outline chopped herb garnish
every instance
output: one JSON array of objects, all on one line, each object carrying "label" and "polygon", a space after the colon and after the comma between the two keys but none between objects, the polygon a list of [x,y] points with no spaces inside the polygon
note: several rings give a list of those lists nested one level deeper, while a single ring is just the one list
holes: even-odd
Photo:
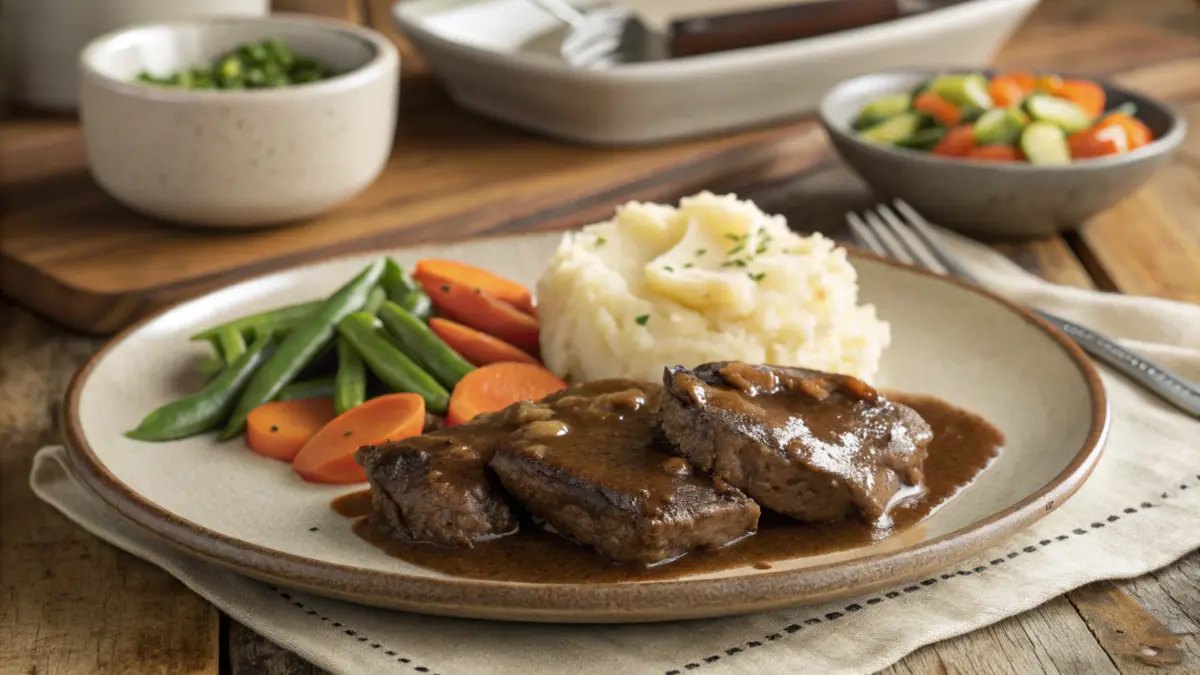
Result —
[{"label": "chopped herb garnish", "polygon": [[760,281],[766,276],[765,272],[758,273],[748,272],[749,278],[756,283]]},{"label": "chopped herb garnish", "polygon": [[728,255],[733,255],[739,253],[744,249],[744,245],[740,244],[733,248],[728,251]]},{"label": "chopped herb garnish", "polygon": [[600,246],[605,245],[607,241],[606,238],[602,236],[598,236],[595,241],[596,246]]},{"label": "chopped herb garnish", "polygon": [[273,425],[270,427],[270,431],[273,432],[277,432],[279,428],[277,425]]},{"label": "chopped herb garnish", "polygon": [[683,268],[687,269],[693,267],[693,263],[690,262],[683,264]]},{"label": "chopped herb garnish", "polygon": [[348,437],[352,435],[353,431],[345,431],[343,435],[344,437]]},{"label": "chopped herb garnish", "polygon": [[708,249],[702,248],[696,251],[695,255],[698,256],[702,256],[706,254]]},{"label": "chopped herb garnish", "polygon": [[723,235],[728,239],[732,241],[737,242],[741,241],[742,236],[730,233]]},{"label": "chopped herb garnish", "polygon": [[664,266],[664,268],[663,269],[668,272],[674,272],[674,268],[670,266]]},{"label": "chopped herb garnish", "polygon": [[767,250],[767,245],[763,244],[756,249],[756,254],[760,255],[766,253],[768,249]]},{"label": "chopped herb garnish", "polygon": [[644,326],[648,321],[650,317],[647,313],[646,315],[637,316],[635,320],[638,325]]},{"label": "chopped herb garnish", "polygon": [[739,267],[745,267],[747,266],[747,262],[745,260],[739,259],[732,262]]},{"label": "chopped herb garnish", "polygon": [[442,285],[440,290],[444,293],[448,293],[450,291],[450,287],[447,285]]}]

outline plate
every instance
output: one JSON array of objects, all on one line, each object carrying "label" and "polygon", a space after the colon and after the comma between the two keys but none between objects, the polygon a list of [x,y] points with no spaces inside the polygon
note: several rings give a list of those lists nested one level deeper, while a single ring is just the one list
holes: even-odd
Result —
[{"label": "plate", "polygon": [[[605,145],[644,145],[753,127],[797,117],[814,110],[824,93],[844,79],[877,71],[882,63],[894,69],[927,67],[931,64],[968,69],[982,69],[1036,6],[1039,0],[971,0],[882,23],[806,39],[678,59],[632,64],[610,69],[584,70],[569,67],[557,52],[567,32],[563,24],[528,0],[406,0],[393,4],[392,13],[401,32],[427,60],[453,100],[464,108],[540,133],[578,143]],[[663,24],[660,0],[643,0],[629,5],[642,11],[651,26]],[[908,2],[919,7],[938,3]]]},{"label": "plate", "polygon": [[[916,527],[875,544],[834,554],[777,562],[770,571],[749,567],[663,581],[584,584],[511,583],[454,578],[394,560],[352,534],[348,521],[332,512],[329,501],[361,487],[313,485],[298,479],[287,464],[252,454],[239,439],[220,445],[211,434],[165,444],[140,443],[122,436],[150,410],[197,387],[189,366],[208,346],[187,341],[190,334],[229,318],[328,294],[382,252],[328,260],[255,278],[178,305],[123,332],[98,351],[73,379],[64,408],[66,441],[88,487],[127,518],[187,552],[255,578],[325,596],[417,612],[477,618],[556,622],[621,622],[667,620],[728,615],[860,594],[950,565],[1045,516],[1077,490],[1097,463],[1107,430],[1108,410],[1100,379],[1082,351],[1035,316],[991,294],[913,268],[856,253],[851,258],[859,276],[861,301],[875,303],[880,316],[891,323],[893,338],[875,384],[888,389],[936,396],[983,416],[1007,435],[1006,448],[978,479]],[[475,264],[531,285],[559,243],[561,234],[550,233],[387,252],[407,267],[422,257],[452,258]]]}]

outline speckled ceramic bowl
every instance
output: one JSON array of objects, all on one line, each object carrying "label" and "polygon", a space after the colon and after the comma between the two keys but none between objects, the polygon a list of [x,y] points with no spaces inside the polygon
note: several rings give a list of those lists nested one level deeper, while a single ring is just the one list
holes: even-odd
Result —
[{"label": "speckled ceramic bowl", "polygon": [[[116,199],[133,209],[166,221],[212,227],[242,227],[272,225],[312,216],[338,205],[361,191],[379,175],[391,151],[398,103],[399,57],[396,48],[381,34],[349,23],[306,16],[275,15],[267,18],[205,18],[128,28],[98,38],[81,52],[81,115],[90,170],[99,184]],[[239,45],[275,36],[299,55],[315,58],[333,68],[338,75],[318,83],[247,91],[200,91],[163,88],[131,81],[144,69],[159,75],[210,62]]]},{"label": "speckled ceramic bowl", "polygon": [[850,125],[867,101],[884,94],[908,91],[937,74],[955,69],[873,74],[847,80],[828,92],[819,107],[819,117],[840,157],[883,198],[902,198],[933,222],[970,235],[996,239],[1046,236],[1074,229],[1092,215],[1117,203],[1147,181],[1178,147],[1186,134],[1186,121],[1168,106],[1154,99],[1099,81],[1107,92],[1108,108],[1130,101],[1137,106],[1137,116],[1150,128],[1157,140],[1130,153],[1080,161],[1067,166],[1039,166],[1026,163],[995,163],[933,156],[925,152],[875,145],[858,139]]}]

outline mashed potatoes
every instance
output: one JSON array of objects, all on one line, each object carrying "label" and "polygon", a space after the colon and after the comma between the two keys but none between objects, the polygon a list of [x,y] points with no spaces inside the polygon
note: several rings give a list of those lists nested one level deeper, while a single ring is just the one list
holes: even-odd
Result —
[{"label": "mashed potatoes", "polygon": [[695,366],[705,362],[723,360],[799,366],[854,375],[869,381],[877,371],[882,352],[890,341],[889,325],[876,317],[874,306],[857,304],[857,277],[843,250],[817,233],[805,238],[789,230],[783,217],[766,215],[752,202],[706,192],[681,200],[679,207],[637,202],[618,207],[615,218],[566,235],[537,285],[542,357],[548,368],[572,382],[617,377],[659,382],[665,365]]}]

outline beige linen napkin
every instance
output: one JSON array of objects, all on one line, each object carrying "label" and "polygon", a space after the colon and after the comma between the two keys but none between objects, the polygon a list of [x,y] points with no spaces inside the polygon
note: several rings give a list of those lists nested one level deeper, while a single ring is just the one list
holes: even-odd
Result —
[{"label": "beige linen napkin", "polygon": [[[281,645],[336,673],[495,673],[648,674],[795,673],[845,674],[875,672],[921,646],[987,626],[1091,581],[1137,576],[1171,563],[1200,544],[1200,421],[1187,417],[1112,372],[1102,370],[1114,415],[1108,447],[1091,480],[1068,503],[1033,527],[977,557],[928,577],[853,600],[718,620],[627,626],[558,626],[445,619],[373,609],[271,587],[185,556],[122,520],[77,482],[64,449],[51,446],[39,451],[30,480],[35,492],[71,519],[103,539],[160,566],[228,614]],[[1200,379],[1200,306],[1082,291],[1043,283],[986,248],[956,238],[954,245],[993,289],[1105,332],[1192,379]]]}]

